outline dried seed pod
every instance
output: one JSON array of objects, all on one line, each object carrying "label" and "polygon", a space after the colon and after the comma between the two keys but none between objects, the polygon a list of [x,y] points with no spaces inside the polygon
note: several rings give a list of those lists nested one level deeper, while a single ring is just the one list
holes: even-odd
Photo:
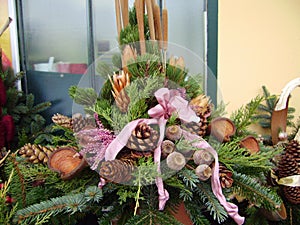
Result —
[{"label": "dried seed pod", "polygon": [[182,134],[182,128],[181,130],[180,126],[176,125],[171,125],[166,128],[166,134],[165,134],[167,138],[168,139],[174,141],[179,140],[181,138]]},{"label": "dried seed pod", "polygon": [[209,179],[210,178],[212,174],[212,170],[210,166],[206,164],[201,164],[200,166],[199,164],[195,170],[195,172],[198,177],[201,181],[205,181]]},{"label": "dried seed pod", "polygon": [[218,141],[222,142],[226,142],[230,141],[231,136],[232,136],[235,134],[236,130],[236,128],[234,124],[230,119],[223,117],[220,117],[213,119],[210,124],[208,129],[209,133],[215,137]]},{"label": "dried seed pod", "polygon": [[194,162],[196,165],[205,164],[209,165],[213,162],[214,158],[213,157],[208,151],[204,150],[198,150],[194,152],[193,157]]},{"label": "dried seed pod", "polygon": [[176,147],[174,143],[172,141],[168,140],[164,140],[162,143],[161,148],[162,154],[162,158],[165,158],[170,154],[175,151]]},{"label": "dried seed pod", "polygon": [[244,138],[240,141],[240,147],[245,148],[248,150],[249,150],[250,154],[253,154],[259,152],[260,150],[259,144],[257,139],[253,136],[248,136]]},{"label": "dried seed pod", "polygon": [[186,162],[184,155],[178,152],[173,152],[167,156],[166,162],[168,167],[173,170],[178,171],[180,170],[185,166]]},{"label": "dried seed pod", "polygon": [[62,179],[65,180],[70,179],[72,178],[82,170],[87,164],[87,163],[83,157],[81,157],[75,149],[70,147],[61,147],[53,152],[49,157],[48,163],[48,167],[52,170],[57,172],[60,173]]}]

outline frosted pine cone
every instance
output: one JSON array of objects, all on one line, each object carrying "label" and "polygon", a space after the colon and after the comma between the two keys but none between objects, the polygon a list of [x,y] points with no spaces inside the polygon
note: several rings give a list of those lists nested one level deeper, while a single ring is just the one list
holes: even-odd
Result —
[{"label": "frosted pine cone", "polygon": [[64,115],[58,113],[52,116],[52,121],[56,124],[63,127],[70,129],[72,129],[72,119]]},{"label": "frosted pine cone", "polygon": [[18,154],[20,154],[22,157],[27,158],[28,161],[32,163],[40,163],[47,164],[50,155],[55,149],[56,151],[56,148],[48,147],[35,144],[31,144],[29,143],[27,144],[26,144],[22,147],[19,149]]},{"label": "frosted pine cone", "polygon": [[84,117],[79,113],[77,113],[72,116],[72,126],[74,133],[76,133],[82,130],[87,129],[94,128],[96,127],[95,123],[94,118],[90,117]]}]

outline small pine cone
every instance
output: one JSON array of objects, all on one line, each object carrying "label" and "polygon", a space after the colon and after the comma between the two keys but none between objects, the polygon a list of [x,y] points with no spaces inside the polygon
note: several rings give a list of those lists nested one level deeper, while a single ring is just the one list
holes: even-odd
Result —
[{"label": "small pine cone", "polygon": [[137,126],[132,132],[132,133],[127,143],[126,147],[133,150],[140,151],[152,151],[156,148],[158,141],[159,136],[157,131],[153,129],[148,125],[144,123],[141,123],[137,125]]},{"label": "small pine cone", "polygon": [[184,123],[182,126],[182,128],[193,134],[196,134],[202,137],[204,137],[206,135],[208,127],[208,123],[207,118],[203,117],[200,116],[200,122],[194,122]]},{"label": "small pine cone", "polygon": [[205,95],[200,95],[195,98],[191,100],[189,104],[191,107],[196,113],[199,116],[209,117],[211,113],[212,106],[210,98]]},{"label": "small pine cone", "polygon": [[116,159],[108,161],[104,161],[101,165],[100,169],[100,173],[99,173],[101,177],[109,181],[109,182],[120,183],[128,182],[131,178],[131,174],[132,174],[134,168],[134,164],[129,160],[125,160],[125,161],[117,159]]},{"label": "small pine cone", "polygon": [[116,104],[120,111],[124,113],[127,112],[128,106],[130,102],[130,99],[127,94],[125,90],[123,88],[119,93],[119,94],[115,96],[115,100]]},{"label": "small pine cone", "polygon": [[[279,178],[282,178],[295,175],[300,175],[299,159],[300,157],[300,146],[297,140],[291,140],[285,148],[285,150],[278,163],[278,174]],[[300,187],[287,186],[283,186],[282,188],[285,196],[288,200],[289,201],[294,204],[300,204]]]},{"label": "small pine cone", "polygon": [[35,144],[26,143],[23,147],[20,148],[18,152],[22,157],[27,158],[28,161],[32,163],[40,163],[47,164],[50,155],[55,149],[56,151],[56,148],[48,147]]},{"label": "small pine cone", "polygon": [[93,118],[91,117],[84,117],[79,113],[77,113],[72,116],[72,126],[74,133],[76,133],[84,129],[96,128],[95,127],[95,122]]},{"label": "small pine cone", "polygon": [[232,170],[231,172],[228,168],[227,169],[225,165],[221,164],[219,166],[219,174],[221,186],[223,188],[230,188],[232,185],[233,181],[232,174],[233,176]]},{"label": "small pine cone", "polygon": [[66,116],[62,115],[58,113],[52,116],[52,118],[53,123],[54,123],[60,126],[70,129],[72,129],[72,119]]}]

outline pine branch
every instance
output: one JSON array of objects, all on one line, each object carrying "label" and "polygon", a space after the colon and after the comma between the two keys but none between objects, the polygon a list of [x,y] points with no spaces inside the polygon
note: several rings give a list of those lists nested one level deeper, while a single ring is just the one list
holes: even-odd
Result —
[{"label": "pine branch", "polygon": [[223,207],[213,193],[209,184],[202,182],[201,182],[197,184],[197,186],[194,191],[198,196],[209,212],[213,219],[220,223],[224,222],[227,219],[228,215],[224,208]]},{"label": "pine branch", "polygon": [[193,201],[185,201],[185,207],[188,211],[191,219],[194,225],[209,225],[212,223],[204,216],[202,211],[203,209],[203,207],[198,205],[196,207],[195,204]]},{"label": "pine branch", "polygon": [[55,215],[68,213],[69,214],[73,214],[77,212],[82,212],[86,210],[89,204],[98,203],[102,198],[102,193],[101,189],[92,186],[87,188],[85,192],[77,194],[73,194],[55,198],[36,204],[30,206],[17,211],[14,220],[17,223],[36,224],[36,221],[46,221],[51,216],[55,216]]},{"label": "pine branch", "polygon": [[274,210],[274,209],[279,207],[282,201],[280,197],[279,197],[277,193],[269,188],[265,187],[258,182],[258,180],[244,174],[233,172],[233,178],[234,180],[232,188],[233,192],[248,199],[251,203],[259,207],[262,207],[268,210]]}]

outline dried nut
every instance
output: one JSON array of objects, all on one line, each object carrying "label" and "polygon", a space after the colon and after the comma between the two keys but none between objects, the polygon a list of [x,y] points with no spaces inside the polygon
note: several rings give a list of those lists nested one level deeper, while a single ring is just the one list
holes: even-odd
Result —
[{"label": "dried nut", "polygon": [[212,174],[212,170],[211,170],[210,166],[209,166],[206,164],[202,164],[198,166],[195,170],[195,172],[198,177],[201,181],[205,181],[209,179],[210,178]]},{"label": "dried nut", "polygon": [[181,130],[180,126],[176,125],[170,125],[172,126],[168,126],[166,130],[166,135],[167,139],[175,141],[175,140],[179,140],[181,138],[182,134],[182,128]]},{"label": "dried nut", "polygon": [[170,169],[178,171],[182,169],[185,166],[186,162],[185,158],[181,153],[177,152],[172,152],[172,153],[168,155],[167,160],[166,158],[167,165]]},{"label": "dried nut", "polygon": [[193,157],[194,162],[196,165],[205,164],[210,165],[213,161],[214,160],[212,155],[208,152],[205,150],[198,150],[194,152]]}]

